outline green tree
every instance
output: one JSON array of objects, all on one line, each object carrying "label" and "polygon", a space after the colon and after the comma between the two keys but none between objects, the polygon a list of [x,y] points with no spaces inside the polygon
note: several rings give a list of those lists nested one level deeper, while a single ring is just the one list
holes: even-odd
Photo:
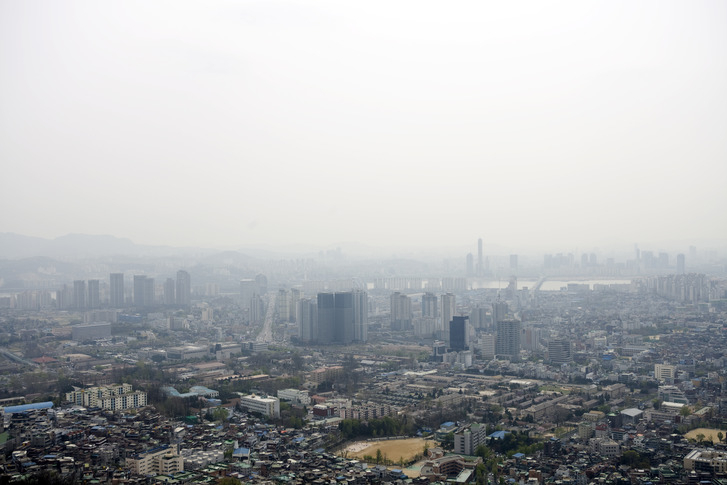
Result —
[{"label": "green tree", "polygon": [[375,461],[377,465],[382,463],[383,457],[381,450],[377,448],[376,453]]}]

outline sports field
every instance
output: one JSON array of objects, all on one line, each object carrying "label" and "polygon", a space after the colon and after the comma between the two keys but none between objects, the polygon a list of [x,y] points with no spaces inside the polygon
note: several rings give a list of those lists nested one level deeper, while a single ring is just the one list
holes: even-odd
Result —
[{"label": "sports field", "polygon": [[685,438],[697,440],[697,436],[700,434],[703,434],[706,441],[711,439],[714,443],[718,442],[718,434],[721,430],[723,437],[727,435],[727,431],[723,430],[716,429],[702,428],[697,428],[686,433]]},{"label": "sports field", "polygon": [[428,440],[424,438],[408,438],[406,439],[371,441],[363,441],[354,443],[350,445],[344,450],[349,458],[354,458],[361,459],[365,456],[376,457],[377,450],[380,450],[382,455],[391,462],[399,462],[400,459],[407,463],[417,455],[424,452],[425,442],[430,449],[437,445],[432,439]]}]

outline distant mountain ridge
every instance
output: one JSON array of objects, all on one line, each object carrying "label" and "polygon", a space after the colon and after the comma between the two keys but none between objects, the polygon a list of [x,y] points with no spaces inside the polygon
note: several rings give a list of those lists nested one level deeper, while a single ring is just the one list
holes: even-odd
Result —
[{"label": "distant mountain ridge", "polygon": [[127,238],[121,238],[109,235],[70,234],[52,239],[47,239],[10,233],[0,233],[0,258],[9,259],[16,259],[42,256],[54,258],[83,258],[119,255],[130,256],[163,256],[175,254],[194,253],[198,255],[212,254],[218,251],[199,248],[179,248],[164,246],[139,245]]}]

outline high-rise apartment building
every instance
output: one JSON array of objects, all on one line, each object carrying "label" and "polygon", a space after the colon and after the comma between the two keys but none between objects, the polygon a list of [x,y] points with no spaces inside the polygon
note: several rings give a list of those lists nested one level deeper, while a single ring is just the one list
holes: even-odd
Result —
[{"label": "high-rise apartment building", "polygon": [[498,358],[503,358],[518,362],[520,355],[521,322],[517,320],[505,320],[497,323],[496,354]]},{"label": "high-rise apartment building", "polygon": [[[241,306],[243,310],[250,310],[253,298],[261,294],[258,283],[252,279],[244,279],[240,281],[240,286]],[[264,282],[267,284],[267,281]]]},{"label": "high-rise apartment building", "polygon": [[412,311],[411,298],[399,292],[394,292],[390,298],[390,328],[394,331],[408,330],[412,328]]},{"label": "high-rise apartment building", "polygon": [[144,281],[144,296],[143,300],[144,302],[144,306],[148,307],[152,306],[156,303],[155,286],[155,282],[154,278],[149,278],[147,277]]},{"label": "high-rise apartment building", "polygon": [[175,294],[176,304],[180,306],[187,307],[191,306],[191,276],[187,271],[179,270],[176,275],[176,283]]},{"label": "high-rise apartment building", "polygon": [[492,304],[492,322],[495,327],[497,323],[506,319],[506,316],[508,312],[508,306],[506,302],[499,300]]},{"label": "high-rise apartment building", "polygon": [[125,306],[124,287],[124,277],[123,273],[110,273],[110,306],[113,308],[120,308]]},{"label": "high-rise apartment building", "polygon": [[299,301],[297,305],[298,310],[297,313],[296,318],[299,330],[298,335],[301,341],[306,342],[316,341],[318,337],[318,309],[317,300],[315,299],[306,298]]},{"label": "high-rise apartment building", "polygon": [[470,277],[475,275],[474,257],[472,253],[468,253],[466,257],[466,276]]},{"label": "high-rise apartment building", "polygon": [[439,314],[438,309],[438,300],[437,296],[432,293],[428,292],[422,296],[421,310],[422,309],[422,317],[438,318]]},{"label": "high-rise apartment building", "polygon": [[327,293],[319,293],[317,297],[318,330],[315,339],[320,343],[329,343],[348,344],[354,341],[365,342],[368,338],[368,297],[366,292],[358,290],[349,292]]},{"label": "high-rise apartment building", "polygon": [[145,306],[144,298],[145,294],[145,287],[146,275],[133,275],[133,303],[135,307],[141,307]]},{"label": "high-rise apartment building", "polygon": [[88,280],[88,292],[87,307],[93,309],[100,308],[100,284],[99,280],[95,279],[93,280]]},{"label": "high-rise apartment building", "polygon": [[86,282],[82,280],[77,280],[73,282],[73,307],[76,309],[86,309]]}]

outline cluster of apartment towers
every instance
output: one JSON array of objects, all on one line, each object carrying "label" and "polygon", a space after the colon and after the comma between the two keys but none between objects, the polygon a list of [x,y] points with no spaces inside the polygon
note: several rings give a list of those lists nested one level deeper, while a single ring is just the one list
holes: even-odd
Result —
[{"label": "cluster of apartment towers", "polygon": [[[163,286],[163,293],[158,296],[154,278],[143,275],[134,275],[131,298],[127,299],[125,289],[123,273],[111,273],[108,297],[108,305],[112,308],[122,308],[132,306],[138,308],[147,308],[157,306],[161,304],[169,306],[181,306],[188,307],[191,303],[191,277],[187,271],[179,270],[176,275],[176,279],[167,278]],[[69,292],[67,288],[59,291],[57,297],[61,308],[86,309],[101,308],[101,299],[100,282],[96,279],[91,280],[75,280]]]}]

